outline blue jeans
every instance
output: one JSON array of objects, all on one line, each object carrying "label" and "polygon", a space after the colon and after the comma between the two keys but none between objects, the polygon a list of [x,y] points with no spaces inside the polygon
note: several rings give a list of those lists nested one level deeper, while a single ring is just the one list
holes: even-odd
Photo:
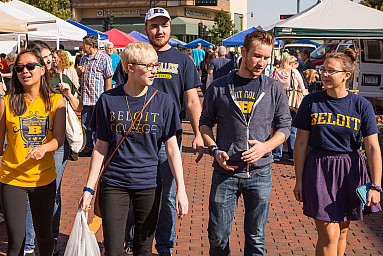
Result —
[{"label": "blue jeans", "polygon": [[[64,145],[55,151],[54,156],[57,177],[56,178],[56,197],[54,207],[53,217],[52,224],[52,234],[54,238],[57,238],[59,234],[59,230],[61,213],[61,182],[63,175],[63,173],[67,163],[69,154],[69,144],[65,141]],[[27,205],[26,224],[26,240],[24,250],[33,250],[35,247],[34,240],[35,242],[35,235],[32,218],[29,201]]]},{"label": "blue jeans", "polygon": [[[162,186],[162,200],[160,212],[158,220],[157,228],[155,236],[156,243],[155,247],[158,253],[163,252],[167,252],[171,253],[174,247],[176,236],[176,232],[175,228],[176,224],[176,215],[175,200],[176,184],[174,179],[166,156],[165,147],[163,142],[158,154],[159,159],[159,163],[158,170],[160,172],[163,183]],[[178,137],[178,143],[181,152],[182,146],[182,137]]]},{"label": "blue jeans", "polygon": [[86,135],[86,141],[85,150],[89,150],[92,151],[94,147],[92,136],[93,136],[93,131],[92,131],[90,126],[91,120],[95,106],[88,106],[84,105],[81,114],[81,123]]},{"label": "blue jeans", "polygon": [[[288,152],[288,157],[289,159],[293,159],[293,155],[294,145],[296,137],[297,128],[295,127],[291,127],[291,131],[290,135],[287,140]],[[276,148],[272,151],[274,157],[279,159],[283,157],[282,156],[283,144],[282,144]]]},{"label": "blue jeans", "polygon": [[264,255],[264,244],[265,233],[264,231],[268,216],[269,210],[271,190],[271,169],[269,164],[266,167],[260,168],[254,176],[248,179],[237,178],[225,175],[217,171],[213,172],[209,203],[209,214],[208,235],[210,246],[209,254],[215,256],[223,256],[230,255],[229,238],[232,226],[232,222],[237,206],[238,197],[242,194],[244,202],[245,210],[244,228],[245,236],[245,242],[244,255],[249,256],[260,255]]}]

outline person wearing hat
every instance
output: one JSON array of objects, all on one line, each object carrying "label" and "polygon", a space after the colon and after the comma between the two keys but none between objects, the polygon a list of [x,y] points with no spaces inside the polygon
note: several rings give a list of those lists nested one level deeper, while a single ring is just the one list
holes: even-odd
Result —
[{"label": "person wearing hat", "polygon": [[[175,103],[177,113],[181,114],[182,105],[185,104],[190,123],[195,135],[192,145],[194,154],[199,153],[197,162],[202,158],[204,150],[204,144],[198,126],[201,110],[201,106],[197,92],[197,88],[202,85],[195,66],[192,60],[187,55],[172,47],[168,43],[171,33],[171,18],[169,14],[164,8],[156,7],[149,10],[146,15],[144,28],[150,43],[156,51],[160,65],[152,86],[157,89],[170,95]],[[167,160],[164,143],[162,143],[158,155],[159,161],[158,166],[162,181],[162,203],[155,237],[156,243],[155,247],[159,255],[170,255],[174,247],[176,236],[176,232],[175,228],[176,222],[175,197],[176,185]],[[113,77],[117,85],[122,85],[126,83],[127,79],[127,75],[123,70],[120,62]],[[181,149],[182,137],[178,136],[178,144]]]},{"label": "person wearing hat", "polygon": [[289,55],[289,50],[288,49],[284,49],[281,57],[282,57],[282,60],[288,53]]}]

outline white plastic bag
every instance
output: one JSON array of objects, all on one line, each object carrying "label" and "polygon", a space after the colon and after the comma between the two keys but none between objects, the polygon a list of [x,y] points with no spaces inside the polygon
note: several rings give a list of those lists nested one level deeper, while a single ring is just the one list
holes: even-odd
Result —
[{"label": "white plastic bag", "polygon": [[90,230],[87,223],[88,213],[83,211],[79,209],[66,247],[65,251],[64,256],[100,256],[100,251],[94,232]]}]

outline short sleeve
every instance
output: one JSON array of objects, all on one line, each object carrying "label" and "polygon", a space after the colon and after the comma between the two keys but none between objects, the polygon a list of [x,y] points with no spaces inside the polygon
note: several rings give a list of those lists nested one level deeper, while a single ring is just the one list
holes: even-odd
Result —
[{"label": "short sleeve", "polygon": [[126,72],[124,71],[121,60],[118,64],[113,76],[112,80],[116,82],[116,85],[123,85],[127,82],[128,78],[128,76]]},{"label": "short sleeve", "polygon": [[107,79],[112,77],[113,76],[113,72],[112,61],[110,57],[108,56],[104,56],[105,64],[106,65],[104,69],[104,73],[103,75],[104,79]]},{"label": "short sleeve", "polygon": [[378,133],[379,133],[377,126],[375,114],[372,104],[369,102],[365,101],[361,117],[361,128],[362,136],[365,137]]},{"label": "short sleeve", "polygon": [[311,116],[310,97],[308,96],[305,97],[304,97],[296,115],[293,121],[292,126],[297,128],[299,129],[311,131]]},{"label": "short sleeve", "polygon": [[209,65],[209,69],[208,67],[209,70],[214,70],[214,64],[213,60],[212,60]]},{"label": "short sleeve", "polygon": [[181,135],[182,131],[182,127],[180,121],[179,115],[177,113],[174,101],[169,97],[166,101],[166,108],[164,108],[164,120],[162,138],[163,142],[165,142],[173,136],[175,135],[177,136]]},{"label": "short sleeve", "polygon": [[184,91],[185,91],[196,88],[202,85],[200,78],[197,72],[197,70],[193,62],[190,58],[186,56],[188,58],[185,58],[186,60],[184,72],[185,82],[184,87]]},{"label": "short sleeve", "polygon": [[233,61],[230,60],[231,70],[235,69],[235,65]]},{"label": "short sleeve", "polygon": [[105,99],[104,95],[101,95],[95,106],[92,116],[90,126],[93,132],[97,133],[96,134],[97,139],[99,139],[103,141],[110,141],[109,138],[109,133],[107,127],[107,112],[106,114],[107,109],[105,105]]}]

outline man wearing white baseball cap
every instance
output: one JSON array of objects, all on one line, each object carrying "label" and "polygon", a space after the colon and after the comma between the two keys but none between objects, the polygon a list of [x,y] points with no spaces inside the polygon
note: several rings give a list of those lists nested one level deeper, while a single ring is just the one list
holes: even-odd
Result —
[{"label": "man wearing white baseball cap", "polygon": [[[193,61],[187,55],[172,47],[168,43],[171,34],[170,15],[164,8],[156,7],[149,10],[146,15],[145,20],[145,31],[151,44],[157,52],[158,62],[162,65],[158,70],[153,83],[153,87],[170,95],[175,102],[178,113],[181,113],[182,105],[185,104],[190,123],[195,135],[192,145],[194,153],[199,153],[198,161],[202,157],[204,149],[204,144],[200,133],[198,127],[201,110],[201,106],[196,88],[200,86],[201,82]],[[163,143],[158,154],[159,160],[159,170],[162,180],[162,203],[155,238],[156,242],[155,246],[159,255],[164,256],[171,255],[176,237],[176,232],[175,228],[176,222],[176,200],[175,195],[176,185],[171,172],[167,159],[165,151],[165,146]],[[127,80],[126,74],[118,68],[113,78],[117,85],[125,84]],[[182,138],[178,137],[178,143],[181,149]]]}]

